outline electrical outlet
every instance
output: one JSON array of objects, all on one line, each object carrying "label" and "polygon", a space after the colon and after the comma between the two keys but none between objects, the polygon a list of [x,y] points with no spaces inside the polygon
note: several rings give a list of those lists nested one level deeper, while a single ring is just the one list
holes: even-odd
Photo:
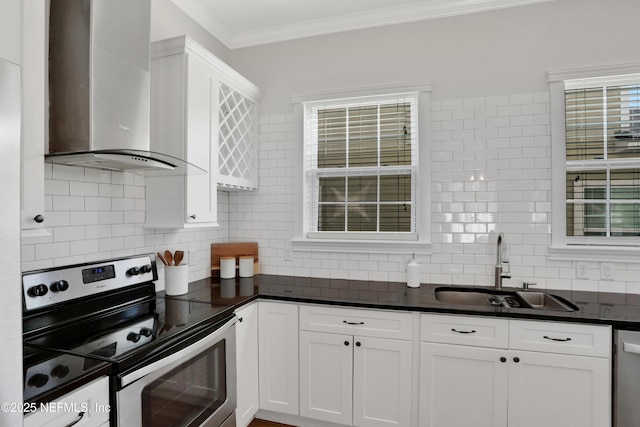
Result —
[{"label": "electrical outlet", "polygon": [[600,265],[601,272],[601,276],[600,279],[603,280],[614,280],[614,272],[613,263],[609,262],[602,262]]},{"label": "electrical outlet", "polygon": [[588,279],[589,277],[589,263],[584,261],[579,261],[578,263],[577,261],[577,266],[576,277],[579,279]]}]

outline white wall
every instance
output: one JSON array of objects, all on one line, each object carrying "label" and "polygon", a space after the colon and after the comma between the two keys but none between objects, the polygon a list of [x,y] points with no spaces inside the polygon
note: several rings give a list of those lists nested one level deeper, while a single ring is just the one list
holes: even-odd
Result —
[{"label": "white wall", "polygon": [[156,41],[187,34],[196,41],[222,60],[227,61],[230,53],[229,49],[197,23],[189,17],[170,0],[152,0],[151,21],[151,41]]},{"label": "white wall", "polygon": [[22,2],[18,0],[3,0],[0,9],[0,57],[17,64],[21,64],[21,32],[22,10]]},{"label": "white wall", "polygon": [[638,61],[633,41],[637,40],[635,17],[640,15],[640,2],[585,0],[562,0],[549,3],[464,16],[324,36],[232,51],[232,64],[267,93],[262,106],[260,141],[260,190],[256,193],[240,193],[230,195],[230,240],[258,240],[262,273],[386,281],[405,281],[408,256],[361,253],[294,252],[291,261],[284,261],[293,231],[293,145],[302,143],[294,140],[290,94],[430,80],[433,89],[429,148],[431,152],[431,202],[433,254],[419,257],[423,282],[463,285],[492,285],[496,241],[489,236],[492,230],[504,231],[510,246],[513,279],[505,281],[505,286],[521,286],[522,281],[537,281],[540,288],[640,293],[640,263],[614,263],[614,280],[600,280],[599,263],[592,263],[588,279],[576,279],[576,262],[548,260],[547,252],[551,234],[551,151],[549,101],[547,70]]},{"label": "white wall", "polygon": [[539,92],[547,90],[546,75],[547,70],[637,61],[637,18],[640,14],[640,2],[625,0],[557,0],[540,4],[481,13],[343,33],[235,50],[231,54],[231,65],[263,89],[267,93],[261,109],[266,114],[286,114],[291,110],[289,97],[292,93],[430,80],[433,85],[433,99],[440,100]]}]

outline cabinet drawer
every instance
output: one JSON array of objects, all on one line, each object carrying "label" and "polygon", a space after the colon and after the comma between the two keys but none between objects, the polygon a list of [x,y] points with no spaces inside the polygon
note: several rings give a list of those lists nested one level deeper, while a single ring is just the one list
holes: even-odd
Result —
[{"label": "cabinet drawer", "polygon": [[301,305],[300,310],[300,329],[303,330],[373,337],[412,340],[413,332],[412,313],[407,313],[349,308],[342,308],[307,305]]},{"label": "cabinet drawer", "polygon": [[86,427],[101,427],[108,424],[110,414],[109,401],[109,383],[107,378],[105,377],[95,380],[51,403],[56,410],[54,411],[40,410],[25,416],[23,423],[24,427],[36,427],[45,425],[49,426],[57,425],[64,426],[76,425]]},{"label": "cabinet drawer", "polygon": [[611,328],[607,326],[586,325],[582,324],[512,320],[510,324],[510,348],[518,350],[526,350],[575,355],[602,357],[611,357]]},{"label": "cabinet drawer", "polygon": [[423,314],[421,317],[421,341],[425,341],[441,343],[488,347],[493,348],[508,348],[509,324],[507,319],[501,319],[480,317],[439,315]]}]

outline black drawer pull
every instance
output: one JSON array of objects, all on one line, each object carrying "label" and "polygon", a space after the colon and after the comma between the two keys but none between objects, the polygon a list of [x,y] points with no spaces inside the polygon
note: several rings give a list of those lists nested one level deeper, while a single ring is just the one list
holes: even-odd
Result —
[{"label": "black drawer pull", "polygon": [[366,323],[362,322],[351,322],[344,320],[343,321],[344,324],[353,325],[363,325]]},{"label": "black drawer pull", "polygon": [[67,427],[71,427],[79,423],[83,418],[85,414],[85,412],[80,412],[77,419],[66,426]]},{"label": "black drawer pull", "polygon": [[476,333],[476,330],[467,331],[461,330],[457,330],[454,328],[452,328],[451,331],[456,333],[463,334],[471,334]]},{"label": "black drawer pull", "polygon": [[571,341],[571,338],[567,337],[568,338],[554,338],[546,336],[543,336],[544,339],[550,340],[558,342],[566,342]]}]

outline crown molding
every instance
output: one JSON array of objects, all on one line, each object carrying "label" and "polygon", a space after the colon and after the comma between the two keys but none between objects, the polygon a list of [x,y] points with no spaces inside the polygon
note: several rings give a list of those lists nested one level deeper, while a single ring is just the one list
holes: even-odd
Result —
[{"label": "crown molding", "polygon": [[406,6],[389,7],[360,13],[345,14],[331,18],[303,21],[292,24],[267,28],[260,30],[233,34],[199,4],[197,0],[171,0],[230,49],[242,48],[340,32],[447,17],[554,1],[557,0],[439,0],[425,1]]}]

